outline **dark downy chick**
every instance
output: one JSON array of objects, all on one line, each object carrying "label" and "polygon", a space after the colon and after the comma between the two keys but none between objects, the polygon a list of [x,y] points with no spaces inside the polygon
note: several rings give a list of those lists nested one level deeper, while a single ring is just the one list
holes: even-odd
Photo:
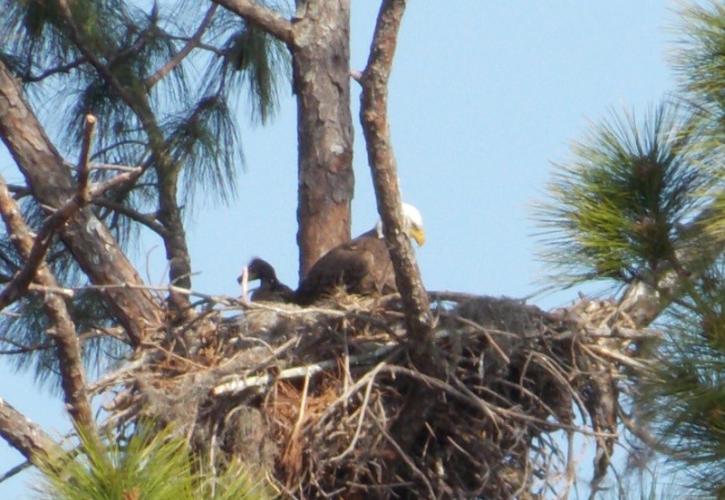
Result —
[{"label": "dark downy chick", "polygon": [[[293,300],[294,292],[290,288],[279,281],[276,276],[276,273],[272,265],[260,258],[253,258],[247,266],[248,278],[249,281],[259,280],[260,284],[258,288],[251,293],[251,301],[290,302]],[[241,283],[242,277],[240,276],[237,281]]]}]

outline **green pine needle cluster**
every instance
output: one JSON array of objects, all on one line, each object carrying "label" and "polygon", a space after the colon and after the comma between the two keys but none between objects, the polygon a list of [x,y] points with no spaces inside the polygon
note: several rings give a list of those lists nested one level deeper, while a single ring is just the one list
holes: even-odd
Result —
[{"label": "green pine needle cluster", "polygon": [[189,500],[203,498],[222,500],[232,499],[261,500],[273,497],[263,480],[256,480],[242,465],[231,465],[222,473],[216,476],[202,474],[195,472],[191,455],[184,439],[173,437],[169,429],[156,433],[151,425],[140,427],[127,442],[122,443],[109,438],[102,446],[81,434],[81,444],[78,450],[50,460],[41,467],[43,481],[40,491],[41,498],[60,500],[94,499],[103,500]]},{"label": "green pine needle cluster", "polygon": [[681,466],[687,466],[686,474],[696,478],[695,486],[705,492],[725,494],[725,259],[721,259],[679,302],[668,310],[664,331],[667,337],[658,354],[658,363],[655,376],[643,379],[639,408],[651,424],[667,450],[675,450],[673,456]]},{"label": "green pine needle cluster", "polygon": [[549,188],[552,201],[539,206],[539,219],[544,230],[545,260],[553,265],[553,273],[559,282],[569,285],[592,279],[608,279],[626,283],[643,278],[655,280],[663,273],[677,266],[677,251],[689,244],[686,233],[681,231],[696,215],[712,182],[711,176],[690,156],[690,138],[684,135],[677,109],[663,105],[650,112],[640,124],[631,114],[617,115],[597,126],[585,140],[574,145],[572,161],[560,166]]},{"label": "green pine needle cluster", "polygon": [[670,302],[656,324],[666,337],[656,350],[657,366],[653,374],[642,376],[635,388],[633,410],[646,419],[671,463],[693,481],[686,487],[701,494],[725,499],[725,6],[720,2],[695,3],[682,12],[684,33],[674,61],[682,82],[679,94],[673,96],[678,105],[664,104],[638,120],[631,114],[615,115],[594,128],[587,138],[573,146],[572,159],[560,167],[550,187],[551,201],[539,206],[538,217],[544,229],[545,259],[551,266],[552,280],[565,285],[600,279],[624,285],[636,280],[657,286],[664,277],[678,281]]}]

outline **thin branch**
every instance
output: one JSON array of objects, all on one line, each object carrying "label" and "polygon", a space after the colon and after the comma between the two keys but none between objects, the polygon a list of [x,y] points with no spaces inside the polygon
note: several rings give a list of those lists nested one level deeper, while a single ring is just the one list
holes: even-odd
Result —
[{"label": "thin branch", "polygon": [[[53,210],[62,205],[74,193],[73,182],[70,171],[63,167],[64,161],[48,138],[43,128],[24,97],[18,82],[0,61],[0,120],[0,135],[41,206],[49,206]],[[95,217],[90,210],[82,210],[60,228],[61,238],[81,268],[94,283],[140,283],[140,277],[104,224]],[[118,290],[110,293],[104,297],[114,314],[129,332],[129,336],[139,338],[162,322],[161,308],[155,299],[143,291]]]},{"label": "thin branch", "polygon": [[[292,379],[311,376],[336,368],[339,364],[339,360],[335,359],[331,359],[303,366],[289,368],[281,371],[275,374],[267,374],[244,377],[239,377],[216,386],[211,391],[214,396],[220,396],[228,394],[237,394],[249,388],[253,387],[266,386],[278,380]],[[351,356],[349,361],[352,366],[368,364],[381,358],[391,353],[399,345],[395,344],[387,344],[369,353],[355,356]]]},{"label": "thin branch", "polygon": [[[46,254],[56,230],[62,226],[69,218],[87,202],[90,197],[88,186],[88,154],[96,121],[92,115],[87,115],[81,157],[78,170],[78,185],[76,193],[66,204],[52,214],[45,222],[33,240],[32,246],[28,250],[25,264],[12,280],[0,293],[0,310],[21,297],[27,290],[29,285],[34,278]],[[7,194],[8,198],[0,202],[4,218],[7,211],[11,210],[15,202],[10,195],[4,180],[0,179],[0,184],[2,184],[3,196]],[[14,229],[7,222],[9,233],[19,237],[16,231],[19,226]]]},{"label": "thin branch", "polygon": [[34,83],[39,82],[49,77],[59,73],[68,73],[72,69],[76,68],[87,62],[85,58],[82,57],[69,63],[52,68],[50,68],[37,75],[28,74],[21,76],[21,80],[25,83]]},{"label": "thin branch", "polygon": [[91,157],[91,159],[95,159],[120,146],[131,144],[144,147],[146,146],[146,143],[138,140],[132,139],[127,139],[125,140],[121,140],[109,145],[104,148],[97,150]]},{"label": "thin branch", "polygon": [[209,26],[218,8],[218,4],[213,4],[209,9],[199,26],[183,48],[168,61],[158,70],[152,75],[146,79],[145,84],[147,88],[151,88],[162,79],[185,59],[193,49],[197,47],[200,42],[203,35]]},{"label": "thin branch", "polygon": [[34,464],[27,460],[13,467],[1,475],[0,476],[0,484],[6,480],[11,478],[30,467]]},{"label": "thin branch", "polygon": [[121,214],[147,227],[158,234],[163,237],[169,234],[165,227],[158,222],[153,216],[144,214],[122,204],[106,198],[99,197],[93,200],[93,204]]},{"label": "thin branch", "polygon": [[243,18],[247,21],[258,26],[288,45],[293,44],[293,30],[292,23],[273,10],[253,0],[212,0],[216,3],[235,13]]},{"label": "thin branch", "polygon": [[78,185],[77,190],[79,197],[79,201],[81,205],[87,204],[90,198],[90,193],[88,188],[89,170],[90,172],[89,161],[90,151],[96,124],[96,119],[93,115],[89,114],[85,116],[84,132],[80,157],[77,169],[78,173],[77,178]]}]

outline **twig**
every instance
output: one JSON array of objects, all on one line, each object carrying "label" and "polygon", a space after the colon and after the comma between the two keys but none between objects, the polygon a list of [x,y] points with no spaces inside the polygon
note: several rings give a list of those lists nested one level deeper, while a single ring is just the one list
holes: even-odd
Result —
[{"label": "twig", "polygon": [[469,319],[456,315],[452,317],[455,319],[455,320],[472,327],[481,332],[485,337],[489,344],[504,362],[506,365],[510,364],[510,359],[497,343],[493,339],[487,329],[481,325]]},{"label": "twig", "polygon": [[85,117],[84,131],[79,162],[77,169],[77,181],[78,185],[77,190],[80,205],[86,205],[90,200],[90,193],[88,188],[89,170],[89,158],[91,146],[96,124],[96,119],[93,115],[89,114]]},{"label": "twig", "polygon": [[212,4],[205,15],[200,24],[194,33],[183,48],[168,61],[152,75],[145,80],[145,84],[147,88],[151,88],[162,79],[185,59],[194,48],[199,44],[204,33],[209,26],[218,8],[218,4]]},{"label": "twig", "polygon": [[6,480],[11,478],[21,472],[25,470],[33,465],[30,461],[27,460],[13,467],[0,476],[0,484]]},{"label": "twig", "polygon": [[416,476],[422,481],[426,488],[431,499],[437,498],[431,484],[424,473],[417,467],[413,461],[405,452],[397,442],[379,422],[375,416],[371,414],[372,420],[377,426],[381,433],[395,450],[401,458]]},{"label": "twig", "polygon": [[[331,464],[341,460],[351,453],[354,449],[359,437],[364,419],[366,413],[371,392],[376,375],[385,364],[381,363],[374,368],[369,374],[369,379],[367,383],[365,393],[359,410],[359,416],[357,426],[354,434],[349,445],[343,452],[329,460]],[[344,391],[346,401],[349,397],[350,391]]]}]

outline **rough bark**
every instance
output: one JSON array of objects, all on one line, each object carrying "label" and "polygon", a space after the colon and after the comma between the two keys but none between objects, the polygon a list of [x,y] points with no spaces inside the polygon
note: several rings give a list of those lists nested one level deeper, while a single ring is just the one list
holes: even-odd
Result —
[{"label": "rough bark", "polygon": [[354,178],[352,163],[353,130],[350,107],[349,46],[349,23],[350,9],[349,0],[313,0],[305,2],[298,1],[298,18],[293,25],[293,41],[292,45],[294,86],[297,97],[298,121],[298,215],[299,229],[297,238],[300,252],[300,276],[304,276],[311,266],[330,249],[350,239],[350,204],[353,196]]},{"label": "rough bark", "polygon": [[349,32],[350,0],[297,0],[297,14],[291,22],[278,13],[253,0],[213,0],[286,43],[292,55],[294,90],[297,96],[298,122],[298,218],[299,228],[297,238],[300,255],[300,278],[304,277],[311,266],[330,249],[350,239],[350,206],[354,189],[354,175],[352,167],[353,127],[350,109]]},{"label": "rough bark", "polygon": [[[81,348],[74,323],[63,299],[59,294],[48,292],[44,298],[43,308],[52,325],[46,333],[54,340],[57,350],[58,364],[61,375],[61,382],[68,411],[76,424],[89,431],[95,428],[89,401],[86,394],[86,387]],[[0,212],[12,241],[19,253],[25,260],[29,260],[34,246],[34,239],[4,181],[0,177]],[[45,262],[39,262],[34,281],[48,288],[57,288],[58,284]]]},{"label": "rough bark", "polygon": [[[52,144],[24,98],[18,84],[4,65],[0,62],[0,135],[21,171],[38,202],[49,207],[58,208],[74,193],[73,182],[70,171],[65,167],[63,159]],[[86,208],[77,212],[60,230],[61,238],[90,280],[97,285],[143,285],[141,279],[104,224],[93,215],[92,211]],[[161,310],[149,292],[141,288],[119,288],[106,289],[105,296],[110,307],[127,332],[131,339],[142,339],[149,328],[156,328],[161,321]]]},{"label": "rough bark", "polygon": [[13,447],[17,450],[29,461],[37,465],[52,456],[54,450],[58,448],[57,443],[36,424],[32,422],[3,399],[0,397],[0,435]]},{"label": "rough bark", "polygon": [[[403,222],[396,164],[391,141],[387,110],[388,84],[400,25],[406,5],[405,0],[385,0],[382,4],[378,16],[373,40],[367,65],[362,75],[361,118],[379,213],[383,222],[383,232],[388,245],[405,314],[408,345],[417,369],[426,374],[442,378],[446,367],[436,356],[433,343],[433,322],[428,295],[423,285],[410,241],[403,229]],[[435,393],[419,381],[411,381],[403,407],[391,428],[391,434],[402,449],[409,449],[418,439],[425,423],[436,402]],[[396,477],[395,468],[389,472],[391,482]]]},{"label": "rough bark", "polygon": [[383,230],[390,252],[396,277],[396,283],[405,307],[408,335],[416,349],[426,350],[431,341],[432,321],[427,293],[423,285],[410,241],[404,231],[396,162],[390,137],[390,130],[387,113],[388,82],[397,41],[397,34],[406,4],[403,0],[383,1],[378,18],[367,66],[362,76],[361,117],[379,212],[383,223]]}]

